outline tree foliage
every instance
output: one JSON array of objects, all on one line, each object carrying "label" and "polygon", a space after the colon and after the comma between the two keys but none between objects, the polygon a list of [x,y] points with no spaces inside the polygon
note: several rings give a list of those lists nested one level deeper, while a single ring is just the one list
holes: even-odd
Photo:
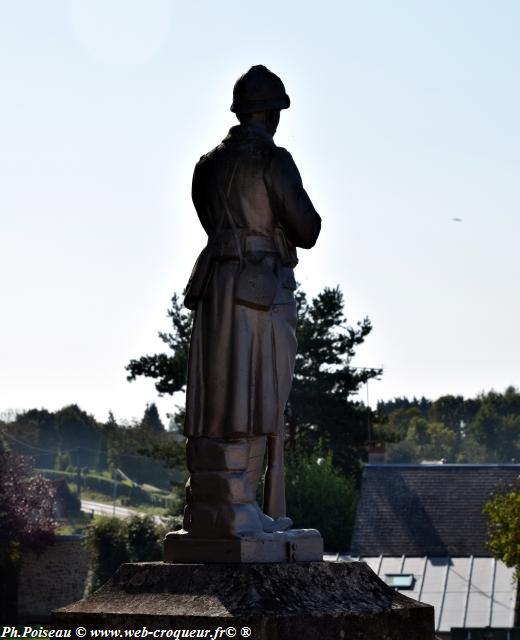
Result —
[{"label": "tree foliage", "polygon": [[147,405],[140,425],[140,429],[147,434],[154,436],[162,436],[165,432],[165,428],[160,418],[156,403],[152,403]]},{"label": "tree foliage", "polygon": [[133,516],[128,520],[127,527],[127,541],[129,558],[131,562],[158,561],[162,559],[162,538],[164,533],[162,529],[156,524],[151,516]]},{"label": "tree foliage", "polygon": [[331,453],[321,454],[317,447],[314,452],[306,453],[290,452],[287,457],[286,472],[286,490],[287,508],[296,528],[310,527],[319,529],[323,537],[326,551],[344,551],[348,549],[354,522],[358,493],[354,479],[348,478],[334,466]]},{"label": "tree foliage", "polygon": [[304,292],[299,291],[296,296],[299,319],[297,331],[298,346],[293,383],[286,414],[286,433],[290,448],[310,453],[320,441],[322,447],[332,451],[334,463],[348,473],[356,471],[359,461],[365,454],[368,436],[367,419],[373,420],[373,414],[363,403],[353,400],[363,383],[382,374],[381,369],[358,369],[350,366],[357,349],[371,332],[372,326],[368,318],[359,321],[355,327],[346,324],[343,296],[340,288],[326,288],[309,302]]},{"label": "tree foliage", "polygon": [[[310,453],[320,440],[326,449],[332,450],[335,464],[350,472],[358,469],[358,461],[366,449],[367,434],[367,407],[353,399],[362,384],[379,375],[381,370],[352,368],[351,363],[356,351],[373,329],[368,317],[353,327],[347,325],[343,310],[344,302],[340,288],[326,288],[309,302],[305,293],[299,291],[296,296],[299,318],[297,330],[298,348],[293,385],[286,413],[286,435],[290,449]],[[169,354],[146,355],[129,363],[126,368],[129,373],[128,380],[135,380],[139,375],[156,379],[155,387],[161,393],[171,393],[185,389],[192,314],[183,309],[179,296],[173,295],[168,315],[172,322],[172,332],[158,334],[170,350]]]},{"label": "tree foliage", "polygon": [[95,590],[107,581],[112,576],[122,563],[129,562],[156,561],[162,557],[162,542],[165,532],[165,528],[156,524],[151,516],[140,516],[136,515],[127,520],[108,517],[99,517],[87,529],[85,539],[85,545],[91,554],[93,570],[91,589]]},{"label": "tree foliage", "polygon": [[55,491],[51,482],[42,476],[33,474],[32,465],[28,459],[15,452],[9,451],[0,451],[0,538],[4,547],[14,552],[21,546],[26,546],[32,548],[39,548],[46,545],[52,540],[56,526],[54,515],[54,497]]},{"label": "tree foliage", "polygon": [[79,471],[83,474],[90,470],[100,472],[111,471],[118,467],[135,482],[149,484],[165,490],[171,489],[172,473],[167,467],[183,470],[184,466],[184,448],[177,433],[167,431],[162,423],[156,405],[151,402],[146,408],[140,421],[118,423],[111,411],[106,422],[99,422],[76,405],[69,405],[55,412],[43,410],[32,410],[13,415],[10,422],[3,422],[2,437],[11,448],[24,455],[31,456],[38,468],[76,473],[78,484],[81,480]]},{"label": "tree foliage", "polygon": [[17,592],[21,551],[24,547],[39,550],[52,541],[56,524],[54,520],[54,490],[51,482],[41,476],[34,474],[29,460],[15,452],[7,451],[2,444],[0,448],[0,623],[10,623],[17,618]]},{"label": "tree foliage", "polygon": [[109,579],[122,563],[130,561],[127,545],[127,525],[123,520],[115,518],[100,517],[86,530],[85,544],[91,555],[93,572],[92,582],[91,586],[93,590],[97,589]]},{"label": "tree foliage", "polygon": [[388,440],[396,443],[388,447],[388,461],[408,463],[445,458],[448,462],[461,463],[511,462],[520,460],[520,393],[513,387],[508,387],[502,394],[492,391],[467,399],[460,396],[444,395],[433,401],[424,398],[409,400],[402,398],[378,405],[379,429],[386,432]]},{"label": "tree foliage", "polygon": [[183,307],[178,295],[174,294],[171,300],[171,306],[166,313],[173,325],[173,332],[159,332],[159,337],[171,352],[142,356],[137,359],[132,359],[126,367],[128,373],[127,380],[132,381],[141,375],[156,380],[155,387],[159,394],[172,394],[185,388],[188,357],[188,350],[191,331],[192,314]]},{"label": "tree foliage", "polygon": [[509,567],[514,567],[518,578],[520,574],[520,480],[517,480],[516,484],[503,491],[496,494],[485,506],[483,510],[487,518],[488,526],[488,546],[494,557],[502,561]]}]

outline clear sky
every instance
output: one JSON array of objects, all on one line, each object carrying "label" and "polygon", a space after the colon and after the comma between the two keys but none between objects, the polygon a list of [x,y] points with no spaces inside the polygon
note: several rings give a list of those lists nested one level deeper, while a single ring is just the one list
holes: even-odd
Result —
[{"label": "clear sky", "polygon": [[[301,252],[296,276],[310,295],[338,283],[344,293],[349,323],[368,315],[375,326],[353,365],[385,367],[382,381],[370,383],[370,401],[404,395],[473,394],[520,384],[519,208],[520,202],[520,4],[514,0],[438,0],[434,1],[396,0],[248,3],[225,0],[0,0],[0,408],[60,407],[73,401],[102,420],[112,408],[118,420],[141,416],[147,402],[158,400],[152,381],[126,382],[124,366],[131,358],[162,349],[156,331],[169,328],[165,315],[173,291],[181,292],[204,238],[190,200],[191,174],[199,156],[217,144],[236,121],[229,110],[233,81],[253,64],[264,64],[281,76],[293,103],[283,114],[275,141],[292,152],[310,196],[323,219],[323,231],[314,250]],[[174,404],[168,397],[157,401],[163,416]]]}]

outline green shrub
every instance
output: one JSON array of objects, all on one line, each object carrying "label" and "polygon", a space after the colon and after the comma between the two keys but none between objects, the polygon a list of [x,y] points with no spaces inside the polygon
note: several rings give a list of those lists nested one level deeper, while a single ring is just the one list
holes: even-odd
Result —
[{"label": "green shrub", "polygon": [[156,561],[162,559],[162,547],[161,543],[163,535],[151,516],[148,515],[143,517],[139,516],[132,516],[128,521],[127,530],[128,550],[130,561],[134,562],[151,561]]},{"label": "green shrub", "polygon": [[136,515],[126,520],[108,517],[100,517],[95,519],[86,530],[85,539],[85,545],[91,554],[93,574],[91,589],[96,589],[106,582],[115,572],[122,563],[130,562],[156,561],[162,559],[162,542],[167,531],[172,529],[172,523],[165,525],[156,524],[152,516],[142,516]]},{"label": "green shrub", "polygon": [[129,561],[129,554],[127,546],[127,536],[128,532],[126,522],[117,518],[99,517],[86,529],[85,544],[91,554],[93,567],[92,589],[96,589],[107,581],[122,563]]},{"label": "green shrub", "polygon": [[331,452],[321,458],[316,451],[314,454],[288,454],[286,464],[286,485],[287,513],[293,519],[295,528],[317,528],[324,538],[324,543],[326,551],[348,551],[355,515],[358,494],[354,480],[347,477],[333,465]]}]

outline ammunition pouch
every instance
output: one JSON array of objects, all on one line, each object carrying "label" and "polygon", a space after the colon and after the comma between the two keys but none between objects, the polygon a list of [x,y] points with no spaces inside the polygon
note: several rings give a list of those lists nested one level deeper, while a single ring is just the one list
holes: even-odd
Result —
[{"label": "ammunition pouch", "polygon": [[[235,286],[235,302],[253,308],[266,311],[271,308],[279,286],[278,276],[273,270],[271,261],[262,261],[265,254],[279,254],[283,267],[292,266],[297,262],[295,251],[291,254],[290,248],[281,229],[273,237],[254,235],[247,235],[240,240],[240,247],[232,229],[223,229],[215,236],[210,238],[207,245],[198,256],[184,293],[184,306],[193,311],[203,295],[214,266],[214,261],[231,260],[240,260],[241,267],[238,273]],[[282,286],[289,289],[295,289],[294,277],[291,270],[292,282],[286,282],[287,276],[282,279]]]},{"label": "ammunition pouch", "polygon": [[239,304],[263,311],[266,311],[270,309],[275,298],[278,287],[278,281],[276,276],[269,264],[264,264],[263,261],[254,261],[250,260],[246,257],[237,278],[235,286],[235,302]]}]

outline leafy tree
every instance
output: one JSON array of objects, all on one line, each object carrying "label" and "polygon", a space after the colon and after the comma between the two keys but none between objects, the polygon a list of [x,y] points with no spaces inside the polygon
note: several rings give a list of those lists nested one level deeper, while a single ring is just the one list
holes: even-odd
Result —
[{"label": "leafy tree", "polygon": [[[386,431],[387,440],[393,439],[399,441],[388,448],[388,460],[395,462],[419,462],[423,459],[444,458],[452,462],[466,463],[509,462],[520,459],[520,395],[514,387],[508,387],[502,394],[492,391],[467,400],[460,396],[445,395],[434,401],[408,401],[404,398],[378,404],[378,412],[381,420],[379,428]],[[411,423],[420,416],[428,425],[424,423]],[[425,413],[420,405],[428,409]]]},{"label": "leafy tree", "polygon": [[47,467],[52,468],[54,461],[54,453],[52,452],[55,448],[56,440],[56,430],[55,426],[54,415],[45,409],[32,409],[17,415],[16,422],[19,424],[23,422],[32,426],[37,431],[37,446],[39,450],[33,450],[29,453],[34,459],[34,464],[39,467]]},{"label": "leafy tree", "polygon": [[419,455],[424,459],[452,459],[457,439],[453,431],[440,422],[429,422],[421,418],[412,420],[407,437],[407,439],[414,441],[419,451]]},{"label": "leafy tree", "polygon": [[504,395],[491,392],[480,397],[480,406],[474,418],[465,428],[465,433],[488,451],[488,461],[507,462],[520,457],[520,443],[519,439],[520,417],[520,410],[518,406],[520,395],[516,392],[511,393],[511,387]]},{"label": "leafy tree", "polygon": [[412,440],[417,446],[422,448],[430,442],[430,438],[428,429],[429,425],[428,421],[423,418],[418,417],[414,417],[410,422],[407,433],[407,439]]},{"label": "leafy tree", "polygon": [[349,547],[358,495],[354,480],[346,477],[333,465],[332,456],[330,452],[323,456],[318,448],[309,454],[296,452],[292,452],[287,456],[286,475],[286,494],[288,511],[293,519],[295,527],[310,527],[317,528],[323,536],[326,549],[332,551],[346,551]]},{"label": "leafy tree", "polygon": [[162,559],[162,547],[161,542],[162,534],[162,530],[155,524],[152,516],[133,516],[129,519],[127,527],[128,553],[131,562],[156,561]]},{"label": "leafy tree", "polygon": [[22,548],[41,549],[52,541],[56,524],[54,520],[54,490],[51,482],[39,475],[34,475],[29,460],[17,453],[0,448],[0,622],[9,622],[16,618],[17,604],[17,590],[20,556]]},{"label": "leafy tree", "polygon": [[22,546],[27,546],[33,548],[43,546],[52,540],[55,527],[54,514],[54,490],[50,481],[40,475],[34,475],[31,464],[28,459],[14,452],[2,451],[0,455],[0,537],[8,551],[14,553]]},{"label": "leafy tree", "polygon": [[466,414],[463,396],[444,395],[440,397],[432,403],[429,413],[430,419],[442,423],[454,432],[458,434],[460,429],[460,424],[466,420]]},{"label": "leafy tree", "polygon": [[127,546],[127,525],[123,520],[107,517],[100,517],[91,525],[87,528],[85,536],[85,545],[90,552],[92,558],[93,574],[91,587],[93,591],[97,589],[109,579],[122,563],[129,561],[129,554]]},{"label": "leafy tree", "polygon": [[457,435],[442,423],[430,421],[418,416],[414,416],[409,423],[405,438],[399,443],[390,447],[388,456],[390,462],[399,462],[403,463],[418,462],[425,460],[453,459],[457,441]]},{"label": "leafy tree", "polygon": [[409,431],[412,420],[417,419],[425,419],[419,408],[415,406],[411,406],[404,408],[398,408],[392,411],[388,417],[384,421],[384,427],[386,432],[392,434],[397,441],[405,438]]},{"label": "leafy tree", "polygon": [[516,484],[498,493],[485,505],[483,510],[487,518],[488,526],[488,546],[494,557],[502,561],[509,567],[515,567],[517,580],[520,576],[520,480],[517,480]]},{"label": "leafy tree", "polygon": [[432,402],[424,397],[424,396],[419,399],[414,397],[411,400],[403,396],[391,400],[381,401],[378,402],[377,409],[380,416],[388,416],[400,409],[417,409],[423,417],[428,417],[428,415]]},{"label": "leafy tree", "polygon": [[140,452],[162,462],[167,466],[173,469],[182,470],[186,470],[186,451],[184,442],[180,442],[174,434],[168,434],[158,442],[151,443],[148,447],[140,449]]},{"label": "leafy tree", "polygon": [[96,467],[96,452],[99,448],[99,441],[101,437],[101,431],[94,417],[81,410],[78,405],[72,404],[61,409],[54,414],[55,426],[59,441],[59,447],[61,451],[68,451],[71,457],[72,464],[77,467],[87,466],[92,467]]},{"label": "leafy tree", "polygon": [[489,452],[471,436],[464,436],[460,442],[455,462],[463,464],[479,464],[489,462],[490,458]]},{"label": "leafy tree", "polygon": [[95,590],[107,581],[112,576],[122,563],[129,562],[156,561],[162,557],[162,541],[167,530],[164,526],[155,524],[151,516],[142,516],[136,515],[127,520],[109,517],[98,517],[87,529],[85,539],[85,545],[90,552],[93,560],[93,574],[91,586],[91,590]]}]

